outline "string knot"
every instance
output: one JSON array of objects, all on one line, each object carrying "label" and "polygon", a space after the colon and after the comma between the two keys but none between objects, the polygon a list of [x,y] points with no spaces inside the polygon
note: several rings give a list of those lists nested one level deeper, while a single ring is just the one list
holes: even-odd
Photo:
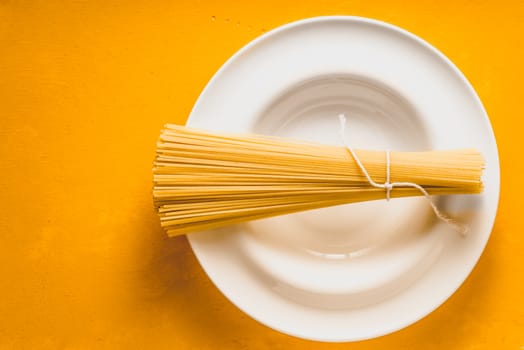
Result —
[{"label": "string knot", "polygon": [[339,114],[338,116],[340,124],[340,134],[344,145],[350,153],[352,157],[370,185],[373,187],[378,188],[385,189],[386,193],[386,198],[389,202],[391,190],[395,187],[411,187],[420,191],[426,199],[437,217],[452,227],[463,236],[468,232],[468,227],[459,223],[455,220],[449,217],[440,211],[436,205],[432,200],[428,192],[421,186],[415,183],[409,182],[390,182],[390,171],[391,165],[389,149],[385,151],[386,161],[386,180],[384,184],[377,183],[373,180],[364,166],[352,148],[347,141],[345,132],[346,128],[346,118],[344,114]]},{"label": "string knot", "polygon": [[386,190],[386,198],[388,202],[390,199],[390,193],[394,186],[393,185],[393,184],[386,182],[385,184],[384,182],[384,187]]}]

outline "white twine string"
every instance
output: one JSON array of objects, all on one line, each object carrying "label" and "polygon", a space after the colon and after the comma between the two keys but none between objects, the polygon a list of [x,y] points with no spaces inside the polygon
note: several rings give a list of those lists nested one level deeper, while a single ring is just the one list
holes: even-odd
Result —
[{"label": "white twine string", "polygon": [[468,231],[468,227],[460,223],[441,212],[431,198],[428,192],[421,186],[415,183],[409,182],[390,182],[390,150],[385,150],[386,160],[386,182],[382,184],[377,183],[373,180],[347,140],[346,133],[346,118],[344,114],[339,114],[341,140],[342,139],[344,146],[345,146],[369,183],[372,187],[384,189],[386,190],[386,199],[390,201],[390,192],[395,187],[410,187],[418,189],[424,196],[433,210],[433,211],[438,218],[455,229],[455,230],[464,236]]}]

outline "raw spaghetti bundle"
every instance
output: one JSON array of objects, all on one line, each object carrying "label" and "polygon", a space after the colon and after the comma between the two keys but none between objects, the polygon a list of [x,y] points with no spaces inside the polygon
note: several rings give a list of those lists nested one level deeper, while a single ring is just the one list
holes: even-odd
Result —
[{"label": "raw spaghetti bundle", "polygon": [[[353,151],[350,147],[341,147],[310,143],[267,136],[214,133],[168,124],[162,132],[157,147],[157,154],[154,164],[154,201],[160,217],[162,227],[172,236],[283,214],[349,203],[396,197],[460,194],[476,194],[482,191],[481,175],[484,164],[483,156],[474,149],[420,152],[393,152],[358,150]],[[445,216],[439,213],[434,204],[430,201],[436,213],[446,220]]]}]

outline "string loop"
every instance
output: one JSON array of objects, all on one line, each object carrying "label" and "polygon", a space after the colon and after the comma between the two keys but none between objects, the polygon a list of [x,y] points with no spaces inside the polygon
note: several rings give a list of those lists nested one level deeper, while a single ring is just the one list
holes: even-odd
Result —
[{"label": "string loop", "polygon": [[428,202],[436,216],[441,220],[452,227],[461,234],[464,235],[468,232],[468,227],[460,223],[441,212],[431,198],[428,192],[421,186],[415,183],[409,182],[390,182],[390,177],[391,159],[389,150],[385,150],[386,162],[386,181],[382,184],[375,182],[371,177],[347,140],[346,133],[346,118],[344,114],[339,114],[340,128],[340,134],[343,144],[349,152],[368,182],[373,187],[383,189],[386,191],[386,198],[389,202],[391,192],[395,187],[400,188],[411,187],[420,191]]}]

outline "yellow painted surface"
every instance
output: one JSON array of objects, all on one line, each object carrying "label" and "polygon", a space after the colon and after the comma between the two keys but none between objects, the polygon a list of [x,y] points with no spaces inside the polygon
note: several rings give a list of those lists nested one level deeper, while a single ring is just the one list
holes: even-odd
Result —
[{"label": "yellow painted surface", "polygon": [[[522,185],[524,136],[522,119],[524,46],[524,7],[521,2],[471,1],[392,1],[270,0],[257,2],[192,0],[188,1],[0,1],[0,349],[89,349],[93,348],[312,349],[524,349],[524,229],[522,212],[524,192]],[[450,57],[471,81],[483,101],[493,124],[500,150],[502,177],[501,201],[493,235],[477,267],[459,291],[437,311],[409,328],[378,339],[352,344],[323,344],[296,339],[271,330],[250,319],[227,301],[206,277],[192,254],[185,237],[167,239],[161,231],[151,203],[151,167],[158,130],[167,121],[183,123],[204,84],[230,55],[263,32],[295,19],[329,14],[361,15],[387,21],[411,31],[432,43]]]}]

